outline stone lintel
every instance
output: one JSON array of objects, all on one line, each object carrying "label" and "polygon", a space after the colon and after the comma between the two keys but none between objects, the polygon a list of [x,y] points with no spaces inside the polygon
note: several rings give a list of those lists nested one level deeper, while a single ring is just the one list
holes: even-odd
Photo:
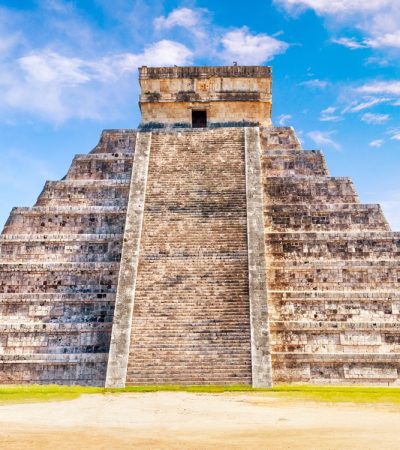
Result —
[{"label": "stone lintel", "polygon": [[259,127],[245,128],[245,147],[247,214],[248,257],[249,273],[249,293],[251,337],[252,373],[252,387],[272,387],[272,374],[268,314],[266,268],[266,256],[264,236],[263,197],[263,191],[262,187],[260,153],[261,153]]},{"label": "stone lintel", "polygon": [[113,323],[106,379],[106,387],[116,388],[125,386],[129,352],[137,273],[144,208],[151,143],[151,132],[139,132],[137,136],[127,212],[119,276]]}]

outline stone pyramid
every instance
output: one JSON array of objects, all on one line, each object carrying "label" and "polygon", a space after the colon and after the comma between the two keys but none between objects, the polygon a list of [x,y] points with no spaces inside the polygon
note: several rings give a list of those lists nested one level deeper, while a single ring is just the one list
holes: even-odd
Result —
[{"label": "stone pyramid", "polygon": [[271,68],[259,66],[140,68],[142,122],[137,130],[104,130],[97,146],[87,155],[76,155],[66,176],[60,181],[47,182],[34,207],[13,209],[0,238],[0,383],[47,383],[118,386],[144,384],[249,384],[268,387],[274,383],[400,384],[400,234],[391,231],[379,205],[360,204],[351,179],[330,177],[322,152],[303,150],[292,128],[271,126]]}]

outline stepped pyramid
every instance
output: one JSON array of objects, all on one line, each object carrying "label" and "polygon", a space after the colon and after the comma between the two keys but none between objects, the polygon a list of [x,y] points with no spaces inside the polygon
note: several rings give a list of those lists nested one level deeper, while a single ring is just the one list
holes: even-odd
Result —
[{"label": "stepped pyramid", "polygon": [[105,130],[98,145],[87,155],[76,155],[66,176],[60,181],[47,182],[34,207],[13,209],[0,238],[0,383],[47,383],[118,386],[144,384],[249,384],[268,387],[274,383],[400,384],[400,234],[391,231],[379,205],[361,205],[350,178],[330,177],[322,152],[303,150],[292,128],[271,126],[271,68],[258,66],[140,68],[142,120],[138,130]]}]

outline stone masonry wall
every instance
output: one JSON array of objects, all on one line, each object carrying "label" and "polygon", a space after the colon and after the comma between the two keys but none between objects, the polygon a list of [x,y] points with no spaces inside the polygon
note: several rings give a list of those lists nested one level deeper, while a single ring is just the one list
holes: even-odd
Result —
[{"label": "stone masonry wall", "polygon": [[267,274],[273,375],[274,383],[287,382],[400,385],[400,328],[399,324],[400,286],[400,233],[392,233],[379,205],[360,204],[351,181],[346,178],[333,178],[329,176],[322,153],[314,151],[303,151],[283,143],[273,145],[266,139],[262,143],[264,186],[265,239],[267,252]]},{"label": "stone masonry wall", "polygon": [[[400,385],[400,234],[391,231],[379,205],[361,204],[350,178],[330,177],[321,151],[303,151],[291,127],[263,127],[256,129],[228,128],[151,133],[151,147],[132,325],[127,366],[127,384],[165,383],[190,384],[251,384],[252,374],[249,291],[249,276],[245,134],[252,136],[261,153],[267,294],[265,299],[269,321],[269,343],[264,356],[271,356],[273,383],[311,383]],[[34,207],[13,209],[0,237],[0,383],[50,383],[104,385],[105,381],[132,170],[137,133],[132,130],[105,130],[96,148],[87,155],[77,155],[64,179],[47,183]]]},{"label": "stone masonry wall", "polygon": [[100,142],[90,154],[76,156],[66,177],[60,181],[47,183],[35,206],[31,208],[14,208],[0,238],[0,383],[47,383],[104,385],[114,308],[115,296],[126,213],[127,196],[134,153],[136,132],[128,130],[104,131]]}]

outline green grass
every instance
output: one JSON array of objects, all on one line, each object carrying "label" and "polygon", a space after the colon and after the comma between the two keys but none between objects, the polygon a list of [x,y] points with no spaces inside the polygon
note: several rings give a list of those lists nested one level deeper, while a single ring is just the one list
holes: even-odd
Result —
[{"label": "green grass", "polygon": [[109,389],[97,387],[71,386],[45,385],[2,385],[0,389],[0,404],[55,401],[72,400],[83,394],[136,393],[144,393],[165,391],[180,392],[221,394],[228,392],[255,394],[289,400],[305,400],[323,402],[379,403],[383,404],[400,405],[400,388],[390,387],[321,386],[303,385],[279,385],[270,389],[254,389],[248,386],[239,385],[235,386],[178,386],[170,385],[148,386],[133,386],[120,389]]}]

